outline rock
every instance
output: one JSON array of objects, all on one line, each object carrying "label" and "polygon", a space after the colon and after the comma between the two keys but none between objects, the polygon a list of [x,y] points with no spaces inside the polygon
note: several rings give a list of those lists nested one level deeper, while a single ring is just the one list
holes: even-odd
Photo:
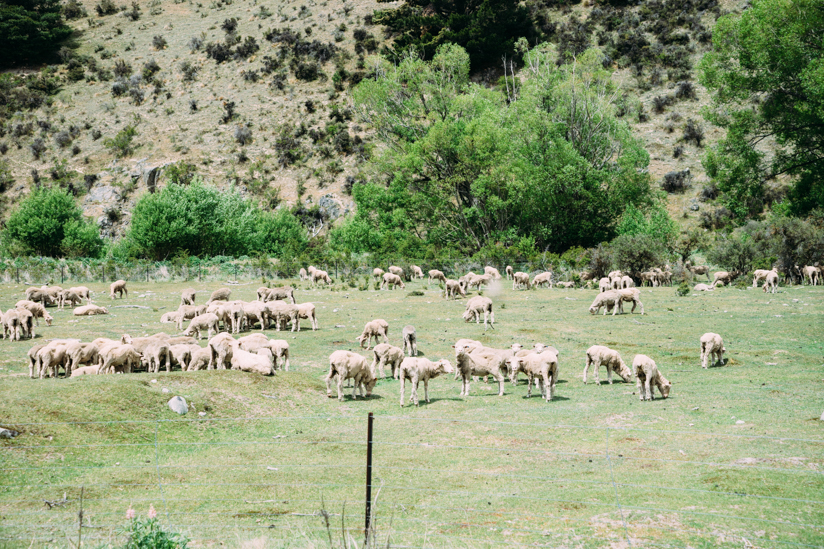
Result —
[{"label": "rock", "polygon": [[109,185],[99,185],[91,188],[88,193],[86,201],[89,202],[112,203],[119,201],[121,197],[116,187]]},{"label": "rock", "polygon": [[689,209],[692,211],[698,211],[700,210],[700,206],[697,199],[691,199]]},{"label": "rock", "polygon": [[208,414],[205,412],[200,412],[197,414],[201,417],[204,417]]},{"label": "rock", "polygon": [[161,390],[162,393],[168,393],[170,392],[169,388],[165,387],[164,386]]},{"label": "rock", "polygon": [[824,412],[822,412],[822,414],[820,418],[820,421],[824,421]]},{"label": "rock", "polygon": [[0,428],[0,438],[10,439],[16,437],[19,433],[15,431],[3,428]]},{"label": "rock", "polygon": [[318,202],[319,210],[330,220],[334,220],[342,216],[344,212],[344,207],[332,194],[328,194],[321,197]]},{"label": "rock", "polygon": [[738,425],[745,424],[745,421],[741,420],[737,420],[736,423]]},{"label": "rock", "polygon": [[188,413],[188,407],[185,399],[179,396],[174,396],[168,403],[171,410],[181,415]]}]

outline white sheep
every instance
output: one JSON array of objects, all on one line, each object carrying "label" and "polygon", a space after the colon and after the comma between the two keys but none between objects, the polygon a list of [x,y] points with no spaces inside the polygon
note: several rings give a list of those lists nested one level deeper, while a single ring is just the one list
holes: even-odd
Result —
[{"label": "white sheep", "polygon": [[612,289],[611,285],[611,281],[608,277],[604,277],[599,280],[599,292],[602,293],[608,291]]},{"label": "white sheep", "polygon": [[700,355],[702,363],[702,367],[707,370],[708,366],[708,361],[711,357],[714,364],[723,364],[723,354],[726,350],[721,335],[714,333],[706,333],[700,337]]},{"label": "white sheep", "polygon": [[300,331],[300,320],[299,309],[297,306],[289,304],[283,301],[278,300],[266,303],[266,311],[270,319],[274,320],[276,327],[276,331],[281,331],[282,327],[284,330],[289,322],[292,324],[291,332],[296,332]]},{"label": "white sheep", "polygon": [[385,271],[379,268],[374,268],[373,271],[372,276],[376,279],[380,281],[385,273]]},{"label": "white sheep", "polygon": [[508,281],[512,279],[514,275],[514,270],[512,266],[508,265],[507,266],[505,270],[507,277]]},{"label": "white sheep", "polygon": [[380,374],[381,379],[385,377],[385,371],[384,367],[388,365],[390,368],[390,376],[397,379],[399,367],[404,358],[404,351],[397,347],[387,343],[377,344],[373,349],[374,358],[370,367],[374,375]]},{"label": "white sheep", "polygon": [[198,339],[202,339],[202,333],[207,331],[207,338],[211,339],[219,330],[218,326],[219,320],[217,315],[213,313],[204,313],[193,318],[184,333],[186,335],[193,336]]},{"label": "white sheep", "polygon": [[227,288],[220,288],[220,289],[213,291],[207,303],[211,303],[217,301],[228,301],[231,294],[231,289]]},{"label": "white sheep", "polygon": [[570,289],[575,287],[575,282],[573,281],[560,281],[555,284],[558,288]]},{"label": "white sheep", "polygon": [[116,294],[121,300],[124,296],[128,297],[128,290],[126,286],[126,282],[123,280],[119,280],[110,284],[110,295],[111,299],[115,299]]},{"label": "white sheep", "polygon": [[694,286],[693,290],[696,291],[713,291],[715,287],[711,286],[707,285],[708,284],[699,283]]},{"label": "white sheep", "polygon": [[3,331],[3,339],[9,338],[13,341],[20,340],[21,327],[20,326],[20,311],[23,309],[9,309],[6,313],[2,315]]},{"label": "white sheep", "polygon": [[388,343],[388,338],[389,324],[383,319],[376,319],[366,323],[362,333],[357,339],[362,349],[366,342],[366,351],[370,349],[372,337],[375,339],[375,343],[377,346],[379,337],[383,338],[384,343]]},{"label": "white sheep", "polygon": [[306,269],[302,268],[301,267],[298,274],[300,280],[303,281],[308,279],[308,275]]},{"label": "white sheep", "polygon": [[483,314],[484,322],[484,331],[486,331],[488,322],[490,326],[494,329],[494,320],[493,303],[490,298],[483,296],[476,296],[467,301],[466,309],[462,316],[466,322],[470,322],[473,318],[479,324],[481,314]]},{"label": "white sheep", "polygon": [[621,295],[618,290],[608,290],[602,292],[597,295],[589,309],[590,314],[596,314],[604,306],[604,315],[611,310],[614,317],[616,313],[621,299]]},{"label": "white sheep", "polygon": [[445,275],[442,271],[435,269],[428,271],[428,277],[429,282],[437,280],[445,284],[447,280]]},{"label": "white sheep", "polygon": [[211,349],[207,347],[205,348],[200,348],[192,350],[190,359],[188,364],[187,371],[207,370],[209,366],[211,355]]},{"label": "white sheep", "polygon": [[176,365],[180,367],[182,371],[187,371],[191,362],[191,358],[193,353],[200,349],[199,345],[194,345],[182,343],[178,344],[169,345],[169,359],[172,367]]},{"label": "white sheep", "polygon": [[636,306],[640,306],[642,316],[644,313],[644,306],[640,299],[640,290],[637,288],[629,288],[616,291],[620,294],[620,299],[618,303],[619,312],[623,315],[623,302],[632,302],[633,304],[630,313],[634,312]]},{"label": "white sheep", "polygon": [[526,373],[528,380],[528,387],[527,398],[531,397],[533,383],[536,379],[540,387],[542,397],[548,402],[554,398],[555,387],[558,377],[558,364],[557,355],[547,350],[540,353],[531,353],[524,356],[513,356],[507,360],[510,367],[510,379],[513,383],[517,383],[517,374],[521,372]]},{"label": "white sheep", "polygon": [[718,285],[719,282],[723,282],[725,285],[729,285],[738,275],[738,273],[734,271],[729,272],[725,271],[719,271],[714,274],[714,278],[713,285]]},{"label": "white sheep", "polygon": [[552,278],[553,274],[550,270],[542,273],[537,274],[533,279],[531,285],[537,287],[542,287],[549,286],[549,288],[553,288],[553,283]]},{"label": "white sheep", "polygon": [[766,277],[765,282],[763,286],[763,291],[768,292],[775,293],[778,285],[778,273],[775,271],[771,271]]},{"label": "white sheep", "polygon": [[769,273],[773,272],[773,270],[758,269],[754,271],[754,277],[752,287],[756,288],[759,282],[766,279]]},{"label": "white sheep", "polygon": [[445,297],[448,299],[453,298],[457,299],[459,295],[466,298],[466,294],[463,287],[460,282],[452,279],[447,279],[445,283]]},{"label": "white sheep", "polygon": [[221,333],[209,339],[207,346],[210,354],[209,361],[208,370],[219,369],[224,369],[231,368],[231,359],[236,340],[229,334],[225,333]]},{"label": "white sheep", "polygon": [[[184,321],[192,319],[200,315],[210,311],[206,310],[210,307],[207,305],[198,306],[194,305],[180,305],[177,311],[176,324],[177,329],[182,331]],[[218,305],[214,305],[216,308]]]},{"label": "white sheep", "polygon": [[415,406],[419,406],[417,390],[420,382],[423,381],[425,392],[425,401],[429,404],[428,387],[429,381],[439,376],[452,373],[455,369],[448,360],[442,359],[434,363],[426,358],[407,357],[402,362],[399,369],[400,387],[400,405],[402,408],[404,403],[405,381],[409,380],[412,385],[410,400]]},{"label": "white sheep", "polygon": [[263,287],[258,289],[258,294],[259,300],[267,302],[277,300],[281,300],[289,302],[292,304],[296,304],[296,300],[294,294],[294,289],[290,286],[283,286],[281,287],[271,288],[271,289]]},{"label": "white sheep", "polygon": [[814,266],[806,266],[802,268],[803,278],[805,282],[809,282],[810,285],[818,285],[820,272],[818,267]]},{"label": "white sheep", "polygon": [[529,274],[520,271],[513,274],[513,290],[524,287],[528,290],[531,288],[531,284]]},{"label": "white sheep", "polygon": [[72,378],[81,376],[86,375],[94,375],[98,374],[99,367],[96,363],[95,365],[84,366],[72,369],[70,376]]},{"label": "white sheep", "polygon": [[297,305],[298,311],[298,319],[305,319],[310,320],[312,326],[312,330],[314,331],[318,330],[318,322],[316,316],[316,306],[312,303],[309,302]]},{"label": "white sheep", "polygon": [[354,379],[352,398],[356,398],[355,392],[358,391],[363,399],[365,390],[365,397],[370,396],[377,381],[376,377],[369,367],[365,358],[359,354],[344,350],[339,350],[332,353],[329,358],[330,368],[329,372],[325,378],[327,389],[327,396],[332,399],[331,384],[333,378],[337,378],[337,397],[339,401],[343,402],[343,382],[348,379]]},{"label": "white sheep", "polygon": [[685,265],[693,274],[698,275],[706,275],[709,282],[709,272],[710,270],[708,266],[704,265],[700,265],[692,266],[688,260]]},{"label": "white sheep", "polygon": [[629,276],[624,275],[626,276],[621,277],[621,287],[622,289],[631,288],[635,287],[635,283],[633,279]]},{"label": "white sheep", "polygon": [[255,353],[253,353],[240,349],[236,340],[230,361],[231,369],[260,374],[265,376],[274,375],[274,358],[272,352],[267,348],[261,348]]},{"label": "white sheep", "polygon": [[397,276],[404,280],[406,277],[403,269],[397,266],[392,266],[388,267],[388,272]]},{"label": "white sheep", "polygon": [[68,344],[66,348],[66,353],[70,362],[69,368],[67,370],[73,372],[82,365],[93,365],[96,370],[99,365],[99,349],[94,343],[83,343],[79,341],[75,341]]},{"label": "white sheep", "polygon": [[474,275],[468,278],[465,284],[468,289],[475,287],[480,291],[482,286],[488,286],[493,279],[491,275],[486,274],[484,275]]},{"label": "white sheep", "polygon": [[251,331],[256,323],[259,323],[261,331],[267,328],[268,320],[268,311],[266,303],[257,300],[243,304],[243,310],[245,321]]},{"label": "white sheep", "polygon": [[625,383],[631,380],[631,372],[623,360],[618,352],[605,346],[598,345],[594,345],[586,350],[586,360],[583,375],[584,384],[587,384],[588,371],[590,366],[594,366],[594,375],[596,384],[600,385],[599,372],[601,364],[605,366],[607,370],[608,383],[612,385],[612,371],[618,374]]},{"label": "white sheep", "polygon": [[176,324],[179,315],[177,311],[169,311],[160,316],[160,323],[165,323]]},{"label": "white sheep", "polygon": [[88,316],[108,314],[108,310],[104,307],[97,306],[92,304],[78,307],[73,310],[73,316]]},{"label": "white sheep", "polygon": [[402,331],[402,337],[404,344],[404,353],[408,356],[414,357],[417,356],[417,340],[415,327],[411,325],[406,325]]},{"label": "white sheep", "polygon": [[133,346],[128,344],[115,344],[100,349],[100,359],[102,363],[98,370],[98,374],[117,373],[130,373],[136,369],[141,363],[141,356]]},{"label": "white sheep", "polygon": [[165,341],[160,340],[156,340],[145,349],[142,353],[142,362],[146,365],[148,373],[158,373],[164,361],[167,373],[171,371],[170,345]]},{"label": "white sheep", "polygon": [[69,290],[62,290],[58,296],[58,309],[64,309],[67,304],[72,307],[79,305],[82,301],[81,296],[75,292],[69,289]]},{"label": "white sheep", "polygon": [[187,288],[181,291],[181,300],[180,305],[190,305],[190,306],[195,304],[196,296],[196,290],[193,288]]},{"label": "white sheep", "polygon": [[504,360],[500,355],[492,351],[482,350],[470,353],[467,345],[456,347],[456,369],[462,379],[462,385],[461,396],[469,396],[470,384],[472,376],[486,376],[490,375],[499,383],[499,396],[504,395],[504,377],[503,373],[504,365]]},{"label": "white sheep", "polygon": [[41,303],[27,300],[20,300],[15,305],[15,309],[26,309],[31,312],[38,326],[39,326],[38,318],[43,318],[47,326],[52,326],[53,317],[49,314]]},{"label": "white sheep", "polygon": [[633,359],[633,367],[636,377],[636,386],[639,392],[639,400],[654,400],[653,388],[658,387],[660,393],[663,398],[667,398],[670,392],[672,385],[658,370],[654,361],[649,356],[638,354]]},{"label": "white sheep", "polygon": [[424,274],[422,270],[419,266],[415,265],[411,265],[410,267],[411,273],[411,279],[422,279],[424,278]]},{"label": "white sheep", "polygon": [[485,266],[484,271],[486,275],[490,275],[493,279],[498,280],[502,279],[502,277],[497,269],[493,267],[489,266]]},{"label": "white sheep", "polygon": [[383,276],[383,281],[381,285],[381,289],[384,289],[384,286],[387,290],[391,290],[399,286],[401,289],[405,289],[405,285],[401,277],[393,273],[385,273]]}]

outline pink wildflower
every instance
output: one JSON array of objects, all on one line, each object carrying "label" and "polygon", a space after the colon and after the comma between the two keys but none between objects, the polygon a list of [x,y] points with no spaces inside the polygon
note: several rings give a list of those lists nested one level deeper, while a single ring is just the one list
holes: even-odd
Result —
[{"label": "pink wildflower", "polygon": [[153,505],[150,505],[150,507],[147,513],[147,518],[152,519],[156,518],[157,514],[156,510],[154,509]]},{"label": "pink wildflower", "polygon": [[135,518],[136,517],[136,513],[134,509],[130,506],[126,512],[126,518],[131,520]]}]

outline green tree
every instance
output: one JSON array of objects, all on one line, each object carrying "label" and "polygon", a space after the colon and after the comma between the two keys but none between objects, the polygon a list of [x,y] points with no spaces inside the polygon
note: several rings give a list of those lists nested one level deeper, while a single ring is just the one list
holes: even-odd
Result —
[{"label": "green tree", "polygon": [[53,55],[59,45],[72,35],[72,29],[66,25],[61,12],[60,0],[1,0],[0,6],[0,66],[11,66],[42,61]]},{"label": "green tree", "polygon": [[94,224],[84,221],[82,211],[68,192],[59,188],[42,188],[35,191],[20,203],[10,216],[6,224],[6,237],[27,252],[45,256],[58,257],[64,255],[98,257],[104,245]]},{"label": "green tree", "polygon": [[[704,161],[708,174],[717,182],[727,206],[740,221],[763,211],[765,181],[783,175],[794,176],[790,196],[792,211],[799,215],[824,206],[824,54],[824,11],[820,0],[754,0],[749,8],[741,14],[733,14],[720,18],[713,32],[713,51],[705,55],[700,66],[700,80],[714,95],[715,109],[708,114],[707,119],[727,130],[727,136],[708,152]],[[778,151],[769,156],[761,145],[773,139]]]}]

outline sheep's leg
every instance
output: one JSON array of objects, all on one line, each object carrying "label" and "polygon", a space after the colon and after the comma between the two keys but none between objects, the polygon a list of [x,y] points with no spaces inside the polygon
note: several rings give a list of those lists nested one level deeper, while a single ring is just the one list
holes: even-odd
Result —
[{"label": "sheep's leg", "polygon": [[[405,386],[405,380],[406,376],[405,375],[400,377],[400,405],[402,408],[404,404]],[[414,387],[412,390],[412,394],[414,395]]]},{"label": "sheep's leg", "polygon": [[498,396],[503,396],[504,394],[504,387],[505,379],[503,375],[502,375],[500,371],[498,371],[493,374],[494,379],[498,382],[499,387],[499,391]]},{"label": "sheep's leg", "polygon": [[651,380],[649,376],[645,379],[644,385],[645,383],[645,395],[650,401],[654,400],[653,388],[652,388],[651,384]]},{"label": "sheep's leg", "polygon": [[337,376],[337,396],[338,400],[342,402],[344,400],[343,393],[343,382],[344,374],[342,373],[338,373]]},{"label": "sheep's leg", "polygon": [[607,374],[608,382],[609,384],[613,384],[612,377],[612,364],[608,362],[606,365],[607,369]]},{"label": "sheep's leg", "polygon": [[531,397],[532,390],[534,377],[532,373],[531,372],[527,372],[528,382],[528,387],[527,398]]},{"label": "sheep's leg", "polygon": [[707,363],[707,358],[708,360],[706,347],[703,343],[701,349],[701,354],[702,368],[706,369],[708,368]]},{"label": "sheep's leg", "polygon": [[600,357],[598,357],[593,360],[594,372],[594,376],[596,385],[600,386],[600,371],[601,361]]},{"label": "sheep's leg", "polygon": [[552,401],[554,399],[556,380],[557,382],[557,371],[551,375],[551,381],[549,387],[549,396],[548,401]]},{"label": "sheep's leg", "polygon": [[636,389],[638,390],[639,394],[639,400],[644,400],[644,395],[643,391],[644,389],[642,377],[638,376],[636,378]]}]

